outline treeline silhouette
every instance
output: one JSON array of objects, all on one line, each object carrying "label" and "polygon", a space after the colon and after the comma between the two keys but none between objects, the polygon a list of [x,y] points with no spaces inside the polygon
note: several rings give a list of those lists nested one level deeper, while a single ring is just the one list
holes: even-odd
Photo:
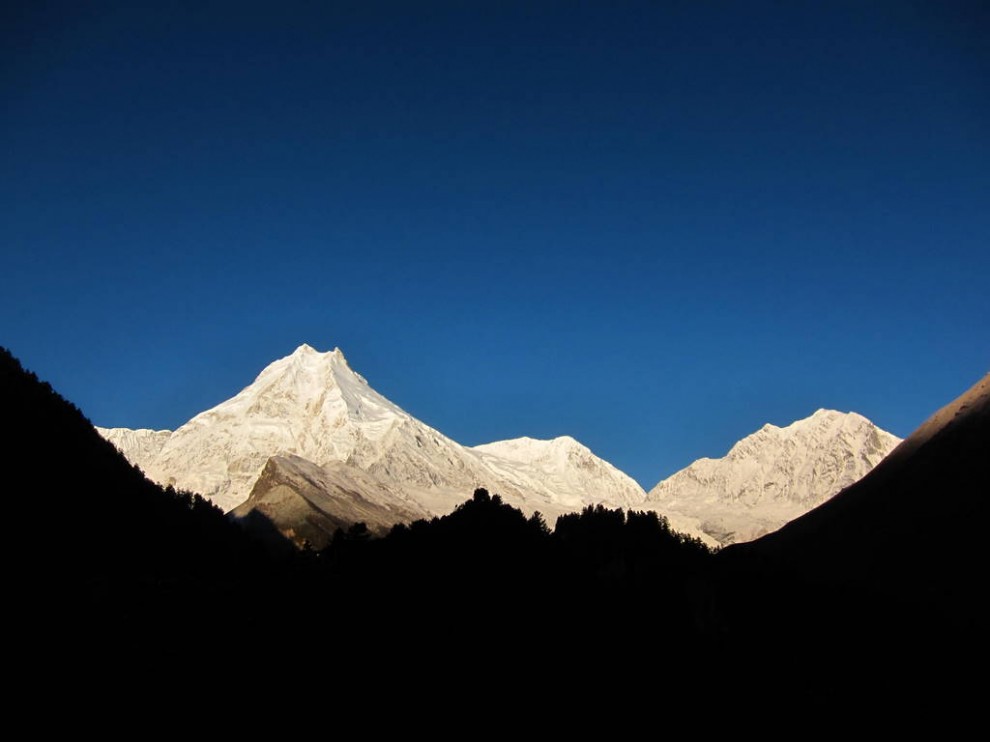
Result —
[{"label": "treeline silhouette", "polygon": [[318,554],[333,574],[404,578],[421,571],[457,577],[468,569],[476,577],[494,581],[515,580],[538,573],[564,572],[585,581],[605,583],[659,578],[676,571],[696,568],[712,554],[701,541],[672,531],[666,518],[654,512],[627,512],[599,505],[559,517],[552,532],[538,511],[528,518],[519,510],[503,502],[500,496],[481,488],[449,515],[397,525],[382,539],[372,539],[363,523],[337,533],[329,546]]},{"label": "treeline silhouette", "polygon": [[[362,524],[337,533],[330,545],[316,556],[316,561],[357,604],[375,604],[385,595],[390,602],[430,606],[430,613],[441,612],[455,624],[482,616],[511,633],[516,626],[524,633],[532,622],[563,621],[564,631],[611,630],[619,629],[630,616],[645,612],[654,629],[692,631],[693,618],[686,594],[688,582],[703,570],[712,554],[702,542],[672,532],[666,519],[652,512],[640,513],[589,505],[581,512],[559,517],[552,533],[539,512],[529,517],[481,487],[451,514],[395,527],[383,539],[370,538]],[[428,622],[419,629],[432,633]]]}]

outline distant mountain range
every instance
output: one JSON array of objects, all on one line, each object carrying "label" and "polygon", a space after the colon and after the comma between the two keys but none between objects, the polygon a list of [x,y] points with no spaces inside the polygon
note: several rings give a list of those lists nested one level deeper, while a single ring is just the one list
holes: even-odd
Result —
[{"label": "distant mountain range", "polygon": [[466,448],[418,420],[371,388],[365,379],[351,369],[339,348],[323,354],[304,344],[290,355],[267,366],[253,383],[232,398],[200,414],[174,431],[97,428],[154,481],[202,494],[242,518],[258,511],[298,542],[321,546],[337,528],[362,521],[379,533],[396,523],[448,513],[477,487],[485,487],[527,514],[539,511],[551,526],[559,515],[592,505],[656,511],[667,517],[674,529],[714,546],[752,539],[811,509],[873,468],[899,441],[857,414],[822,410],[783,429],[769,425],[736,444],[723,460],[702,459],[658,484],[648,495],[634,480],[568,436],[546,441],[526,437]]}]

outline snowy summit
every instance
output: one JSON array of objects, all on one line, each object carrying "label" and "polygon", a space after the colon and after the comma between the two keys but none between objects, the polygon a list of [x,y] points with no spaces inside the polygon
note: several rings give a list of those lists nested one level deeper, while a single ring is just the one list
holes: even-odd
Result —
[{"label": "snowy summit", "polygon": [[698,519],[704,531],[724,544],[751,540],[772,531],[820,504],[873,469],[901,441],[858,414],[820,409],[809,417],[782,428],[770,424],[737,442],[722,459],[703,458],[657,484],[648,494],[648,502],[659,509]]}]

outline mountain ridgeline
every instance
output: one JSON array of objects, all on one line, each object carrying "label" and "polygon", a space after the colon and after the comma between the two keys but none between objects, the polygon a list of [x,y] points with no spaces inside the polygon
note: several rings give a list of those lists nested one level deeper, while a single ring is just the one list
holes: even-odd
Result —
[{"label": "mountain ridgeline", "polygon": [[323,354],[304,344],[289,356],[271,363],[242,391],[173,431],[98,429],[132,461],[157,482],[197,492],[251,524],[257,512],[290,539],[322,549],[338,528],[361,522],[379,536],[398,523],[449,513],[468,492],[483,486],[528,515],[539,511],[552,525],[558,516],[592,506],[656,510],[677,530],[713,546],[752,539],[811,509],[870,470],[899,440],[856,414],[822,410],[783,429],[769,425],[738,443],[723,460],[703,459],[663,481],[647,494],[639,484],[568,435],[545,441],[524,437],[472,447],[463,446],[415,418],[374,390],[348,363],[339,348]]},{"label": "mountain ridgeline", "polygon": [[[83,414],[3,351],[0,355],[0,403],[16,436],[6,452],[8,503],[23,555],[36,555],[43,570],[21,570],[13,580],[16,604],[26,606],[22,628],[28,637],[46,631],[42,650],[75,667],[118,661],[133,668],[176,658],[248,660],[253,670],[284,662],[283,648],[312,634],[341,663],[389,663],[397,646],[430,647],[430,661],[441,658],[477,669],[493,662],[524,662],[535,646],[574,648],[553,666],[563,673],[677,662],[704,669],[770,662],[805,680],[868,655],[879,669],[928,670],[938,661],[978,662],[987,643],[978,586],[983,575],[982,525],[987,512],[990,389],[987,378],[935,415],[869,475],[784,528],[753,542],[731,546],[713,556],[702,541],[676,532],[662,515],[597,503],[557,516],[553,531],[542,515],[517,508],[493,491],[477,487],[447,514],[398,523],[376,538],[362,522],[338,529],[320,550],[262,548],[258,539],[201,497],[155,485],[94,430]],[[253,515],[272,543],[285,543],[278,529],[257,509]],[[953,524],[945,529],[934,513]]]}]

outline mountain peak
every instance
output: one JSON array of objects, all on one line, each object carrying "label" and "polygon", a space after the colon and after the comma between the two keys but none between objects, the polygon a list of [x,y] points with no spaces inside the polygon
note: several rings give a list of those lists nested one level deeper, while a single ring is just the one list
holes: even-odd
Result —
[{"label": "mountain peak", "polygon": [[330,360],[338,360],[347,363],[343,353],[339,347],[335,347],[331,350],[326,352],[319,351],[307,343],[302,343],[287,357],[292,358],[298,358],[302,359],[309,358],[320,358]]},{"label": "mountain peak", "polygon": [[723,458],[699,460],[656,485],[647,496],[652,501],[661,502],[668,511],[700,519],[706,532],[724,543],[755,538],[804,513],[863,476],[900,442],[898,438],[878,428],[862,415],[820,408],[809,416],[782,427],[769,424],[737,442]]},{"label": "mountain peak", "polygon": [[250,385],[231,398],[195,416],[160,443],[157,436],[141,438],[140,444],[153,452],[146,471],[154,477],[211,498],[226,510],[244,501],[268,459],[274,455],[297,455],[319,464],[363,456],[394,428],[406,422],[408,415],[372,389],[366,380],[349,367],[339,347],[324,353],[304,343],[290,354],[267,365]]},{"label": "mountain peak", "polygon": [[293,386],[309,386],[321,389],[338,385],[344,379],[356,378],[362,384],[368,383],[351,369],[341,350],[335,347],[332,351],[321,352],[309,345],[304,343],[289,355],[272,362],[260,374],[257,381],[265,380]]},{"label": "mountain peak", "polygon": [[812,421],[849,420],[866,420],[868,419],[853,411],[847,412],[832,409],[820,408],[804,420]]}]

